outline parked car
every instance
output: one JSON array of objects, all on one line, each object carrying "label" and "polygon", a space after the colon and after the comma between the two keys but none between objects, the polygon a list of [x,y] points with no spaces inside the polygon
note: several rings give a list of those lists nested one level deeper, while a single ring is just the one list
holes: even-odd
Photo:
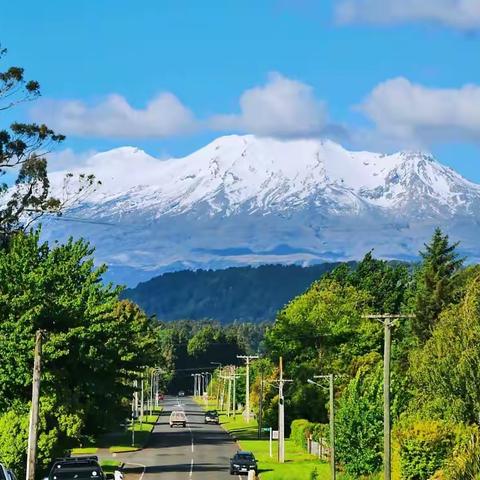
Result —
[{"label": "parked car", "polygon": [[230,474],[233,475],[248,474],[249,470],[254,470],[256,475],[258,474],[258,469],[257,462],[252,452],[248,451],[238,451],[230,460]]},{"label": "parked car", "polygon": [[219,416],[216,410],[211,410],[213,411],[207,411],[205,414],[205,424],[210,423],[219,424]]},{"label": "parked car", "polygon": [[169,419],[170,428],[172,428],[175,426],[179,426],[186,427],[187,422],[187,418],[184,411],[180,410],[181,411],[172,411],[172,412]]},{"label": "parked car", "polygon": [[106,477],[99,464],[97,456],[91,456],[87,457],[70,457],[58,459],[55,460],[49,474],[48,480],[106,480]]},{"label": "parked car", "polygon": [[183,397],[185,396],[185,392],[182,390],[181,389],[178,393],[178,397]]}]

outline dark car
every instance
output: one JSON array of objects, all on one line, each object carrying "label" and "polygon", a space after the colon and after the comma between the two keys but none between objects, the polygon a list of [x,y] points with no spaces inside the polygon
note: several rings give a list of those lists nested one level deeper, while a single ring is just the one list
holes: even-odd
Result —
[{"label": "dark car", "polygon": [[230,460],[230,474],[233,475],[248,474],[249,470],[254,470],[257,476],[258,471],[257,462],[252,452],[246,451],[238,451]]},{"label": "dark car", "polygon": [[55,460],[47,480],[104,480],[106,479],[105,475],[98,462],[98,457],[94,456],[89,457],[69,457]]},{"label": "dark car", "polygon": [[205,424],[210,423],[219,424],[219,416],[216,410],[211,410],[213,411],[207,411],[205,414]]}]

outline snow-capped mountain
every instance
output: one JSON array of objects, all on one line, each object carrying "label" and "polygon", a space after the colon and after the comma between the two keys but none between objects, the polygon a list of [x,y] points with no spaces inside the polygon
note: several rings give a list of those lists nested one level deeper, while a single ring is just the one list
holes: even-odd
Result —
[{"label": "snow-capped mountain", "polygon": [[[480,215],[480,186],[468,181],[427,154],[412,152],[389,155],[366,152],[352,152],[329,140],[278,140],[247,135],[221,137],[185,158],[158,160],[135,148],[125,147],[94,155],[81,170],[96,175],[104,184],[62,219],[47,221],[43,231],[47,238],[63,239],[70,235],[87,237],[97,247],[97,260],[110,265],[114,280],[131,285],[165,271],[183,268],[218,268],[227,266],[267,263],[305,263],[360,258],[367,251],[375,247],[376,255],[386,258],[408,259],[416,256],[419,248],[430,236],[435,225],[441,225],[455,239],[462,240],[463,250],[472,258],[479,258],[477,243]],[[52,174],[53,183],[59,185],[62,172]]]}]

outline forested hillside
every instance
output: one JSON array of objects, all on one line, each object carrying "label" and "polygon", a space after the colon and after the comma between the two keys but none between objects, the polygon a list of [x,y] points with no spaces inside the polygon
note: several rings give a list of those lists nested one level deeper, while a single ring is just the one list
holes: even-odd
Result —
[{"label": "forested hillside", "polygon": [[135,289],[127,289],[122,296],[135,302],[150,315],[155,314],[160,320],[197,319],[211,318],[226,324],[233,321],[252,322],[273,321],[278,311],[293,298],[306,290],[312,283],[320,278],[324,273],[332,271],[338,264],[334,262],[305,267],[297,266],[268,265],[257,267],[241,267],[215,271],[211,270],[184,271],[169,273],[156,277],[145,283],[140,283]]}]

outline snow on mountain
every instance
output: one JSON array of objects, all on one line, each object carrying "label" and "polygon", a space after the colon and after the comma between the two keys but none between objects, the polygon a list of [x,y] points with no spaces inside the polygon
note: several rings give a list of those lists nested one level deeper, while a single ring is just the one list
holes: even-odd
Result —
[{"label": "snow on mountain", "polygon": [[[78,172],[94,173],[103,185],[84,202],[69,211],[63,220],[49,220],[43,228],[46,238],[63,239],[71,234],[84,236],[97,246],[97,259],[110,264],[113,279],[132,285],[164,271],[186,268],[218,268],[233,265],[269,263],[308,263],[344,259],[356,259],[372,248],[384,258],[413,258],[436,225],[441,225],[456,239],[462,240],[464,249],[472,257],[478,256],[476,241],[479,228],[480,186],[468,181],[429,155],[419,152],[403,152],[391,155],[366,152],[352,152],[329,140],[279,140],[236,135],[221,137],[185,158],[158,160],[135,148],[125,147],[94,155]],[[53,184],[60,185],[64,172],[57,172],[52,175]]]}]

